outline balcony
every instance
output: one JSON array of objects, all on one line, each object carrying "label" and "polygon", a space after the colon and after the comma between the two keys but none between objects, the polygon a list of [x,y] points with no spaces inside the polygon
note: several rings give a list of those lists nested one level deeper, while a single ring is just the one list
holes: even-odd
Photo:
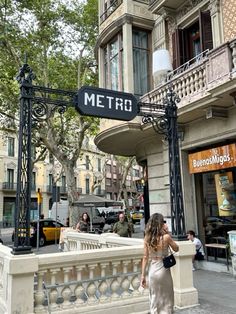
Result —
[{"label": "balcony", "polygon": [[227,110],[231,107],[236,96],[235,90],[236,70],[236,39],[229,43],[226,43],[219,47],[213,50],[204,52],[193,60],[191,60],[169,74],[168,75],[167,81],[159,85],[153,90],[147,94],[142,98],[142,102],[161,104],[166,96],[169,84],[171,83],[175,92],[179,96],[180,100],[178,104],[179,123],[187,123],[197,119],[208,118],[207,113],[210,109],[214,115],[214,110],[221,113],[217,117],[227,118]]},{"label": "balcony", "polygon": [[106,8],[104,12],[100,15],[100,24],[101,24],[116,10],[123,2],[123,0],[114,0],[110,6]]},{"label": "balcony", "polygon": [[17,183],[9,182],[3,182],[2,185],[2,189],[5,190],[9,191],[13,191],[15,192],[17,188]]},{"label": "balcony", "polygon": [[185,0],[149,0],[149,10],[154,14],[160,14],[162,9],[176,10],[179,7],[185,2],[188,2]]},{"label": "balcony", "polygon": [[105,196],[106,194],[106,190],[102,189],[101,190],[97,190],[95,194],[98,196]]}]

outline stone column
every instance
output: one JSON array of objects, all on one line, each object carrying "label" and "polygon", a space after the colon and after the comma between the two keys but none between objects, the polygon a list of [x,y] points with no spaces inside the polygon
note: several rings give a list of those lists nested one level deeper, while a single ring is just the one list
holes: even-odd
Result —
[{"label": "stone column", "polygon": [[6,279],[6,285],[7,289],[5,290],[6,296],[6,301],[7,313],[27,313],[29,314],[34,313],[34,274],[38,269],[38,257],[34,254],[29,254],[18,256],[9,254],[9,255],[5,257],[4,264],[4,272],[7,274]]},{"label": "stone column", "polygon": [[223,28],[220,10],[220,0],[210,0],[209,8],[211,16],[212,31],[213,41],[213,48],[215,48],[219,46],[223,43]]},{"label": "stone column", "polygon": [[196,288],[195,289],[193,285],[192,264],[192,255],[195,254],[195,248],[194,244],[189,241],[181,241],[176,243],[179,245],[179,252],[175,256],[177,264],[172,268],[171,268],[174,286],[175,300],[175,304],[178,308],[191,307],[199,304],[198,299],[198,292]]},{"label": "stone column", "polygon": [[123,32],[123,73],[124,87],[124,91],[127,92],[133,93],[134,91],[133,67],[133,55],[132,34],[132,24],[130,23],[125,23],[122,28]]}]

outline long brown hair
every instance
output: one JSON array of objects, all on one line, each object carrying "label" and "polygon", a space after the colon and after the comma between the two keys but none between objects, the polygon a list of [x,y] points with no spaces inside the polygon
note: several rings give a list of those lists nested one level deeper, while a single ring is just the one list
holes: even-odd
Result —
[{"label": "long brown hair", "polygon": [[164,219],[163,215],[158,213],[154,213],[150,218],[147,224],[145,231],[145,240],[148,245],[150,248],[155,250],[160,240],[160,238],[163,234],[163,231]]}]

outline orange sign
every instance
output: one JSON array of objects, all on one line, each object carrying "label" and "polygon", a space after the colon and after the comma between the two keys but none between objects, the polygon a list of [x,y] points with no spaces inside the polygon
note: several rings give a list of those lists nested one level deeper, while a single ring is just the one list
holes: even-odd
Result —
[{"label": "orange sign", "polygon": [[231,144],[227,145],[198,152],[190,154],[189,155],[189,171],[191,174],[217,170],[221,169],[230,168],[236,166],[236,144]]}]

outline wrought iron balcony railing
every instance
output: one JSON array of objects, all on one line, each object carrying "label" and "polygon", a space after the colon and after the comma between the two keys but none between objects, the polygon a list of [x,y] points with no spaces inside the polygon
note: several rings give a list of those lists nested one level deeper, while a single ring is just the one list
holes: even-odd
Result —
[{"label": "wrought iron balcony railing", "polygon": [[106,8],[104,12],[100,15],[100,24],[104,22],[123,2],[123,0],[115,0],[111,2],[110,6]]},{"label": "wrought iron balcony railing", "polygon": [[16,183],[10,182],[3,182],[2,187],[3,190],[11,190],[16,191],[17,185]]}]

